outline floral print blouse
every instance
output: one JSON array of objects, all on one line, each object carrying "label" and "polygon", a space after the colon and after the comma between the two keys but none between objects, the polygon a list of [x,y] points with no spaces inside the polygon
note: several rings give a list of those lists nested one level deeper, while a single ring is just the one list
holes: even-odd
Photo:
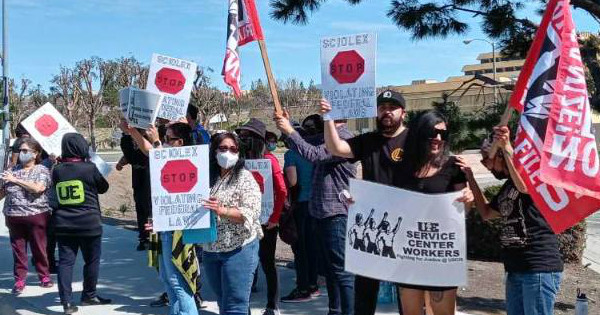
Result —
[{"label": "floral print blouse", "polygon": [[[47,212],[51,210],[48,198],[46,193],[36,194],[29,192],[24,188],[16,184],[10,183],[1,183],[6,193],[6,197],[3,212],[5,216],[17,217],[30,216],[36,215]],[[44,184],[47,190],[51,188],[51,177],[50,172],[46,166],[39,164],[28,170],[23,169],[20,165],[13,167],[11,171],[16,178],[29,182],[36,182]]]},{"label": "floral print blouse", "polygon": [[228,252],[239,248],[253,241],[253,240],[262,238],[263,234],[259,219],[261,211],[261,194],[260,189],[253,176],[249,171],[242,169],[237,180],[229,182],[231,176],[230,174],[218,179],[211,189],[211,196],[215,197],[226,207],[235,207],[240,211],[244,219],[244,223],[237,223],[232,221],[225,217],[220,217],[217,224],[217,241],[206,246],[204,246],[204,250],[210,252]]}]

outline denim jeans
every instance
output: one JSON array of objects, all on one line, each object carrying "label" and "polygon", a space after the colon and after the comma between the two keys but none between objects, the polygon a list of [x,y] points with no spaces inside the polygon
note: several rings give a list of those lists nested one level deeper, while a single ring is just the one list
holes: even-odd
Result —
[{"label": "denim jeans", "polygon": [[554,303],[559,290],[562,277],[562,272],[521,273],[519,272],[508,272],[506,279],[506,293],[507,315],[550,315],[554,314]]},{"label": "denim jeans", "polygon": [[322,255],[326,268],[327,288],[329,300],[329,315],[354,315],[354,276],[345,271],[345,241],[346,235],[347,215],[337,215],[323,219],[315,219],[315,224],[317,237],[321,245]]},{"label": "denim jeans", "polygon": [[217,297],[217,301],[219,308],[219,314],[224,315],[245,315],[249,314],[249,303],[254,273],[258,265],[259,240],[255,240],[250,243],[233,251],[217,253],[204,251],[203,256],[203,265],[206,277],[213,291]]},{"label": "denim jeans", "polygon": [[171,260],[172,256],[171,254],[172,250],[173,232],[165,232],[160,233],[161,243],[161,253],[159,257],[159,275],[165,286],[169,301],[170,308],[168,313],[171,315],[198,315],[198,312],[193,295],[186,281]]}]

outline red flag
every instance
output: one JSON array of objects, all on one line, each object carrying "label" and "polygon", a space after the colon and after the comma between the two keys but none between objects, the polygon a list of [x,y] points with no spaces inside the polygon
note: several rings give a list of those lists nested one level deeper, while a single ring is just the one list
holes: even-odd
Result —
[{"label": "red flag", "polygon": [[254,0],[229,0],[228,29],[226,49],[226,53],[222,73],[225,83],[232,88],[236,97],[241,97],[240,81],[241,75],[238,47],[256,40],[263,40],[264,38]]},{"label": "red flag", "polygon": [[591,124],[591,113],[576,33],[568,0],[550,0],[509,104],[522,113],[515,141],[514,162],[535,203],[556,234],[572,226],[600,209],[600,163]]}]

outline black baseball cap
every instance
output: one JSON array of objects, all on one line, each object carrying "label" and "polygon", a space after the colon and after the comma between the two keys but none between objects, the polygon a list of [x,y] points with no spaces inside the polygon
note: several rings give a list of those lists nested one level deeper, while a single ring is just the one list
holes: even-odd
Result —
[{"label": "black baseball cap", "polygon": [[390,89],[388,89],[379,94],[377,98],[377,104],[378,106],[384,103],[391,103],[400,107],[404,109],[406,108],[406,102],[404,98],[401,93],[398,92]]}]

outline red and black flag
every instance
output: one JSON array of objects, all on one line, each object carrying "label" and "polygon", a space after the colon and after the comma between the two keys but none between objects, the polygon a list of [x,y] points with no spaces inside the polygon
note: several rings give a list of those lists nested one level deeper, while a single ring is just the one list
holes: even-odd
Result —
[{"label": "red and black flag", "polygon": [[236,97],[241,97],[240,81],[241,77],[240,56],[237,48],[255,40],[263,40],[264,38],[254,0],[229,0],[228,19],[228,27],[226,49],[226,53],[222,73],[225,83],[232,88]]},{"label": "red and black flag", "polygon": [[585,79],[584,69],[568,0],[550,0],[522,70],[509,104],[521,113],[514,149],[514,162],[527,187],[528,192],[555,233],[559,233],[572,226],[600,209],[600,161],[591,122],[591,112]]}]

